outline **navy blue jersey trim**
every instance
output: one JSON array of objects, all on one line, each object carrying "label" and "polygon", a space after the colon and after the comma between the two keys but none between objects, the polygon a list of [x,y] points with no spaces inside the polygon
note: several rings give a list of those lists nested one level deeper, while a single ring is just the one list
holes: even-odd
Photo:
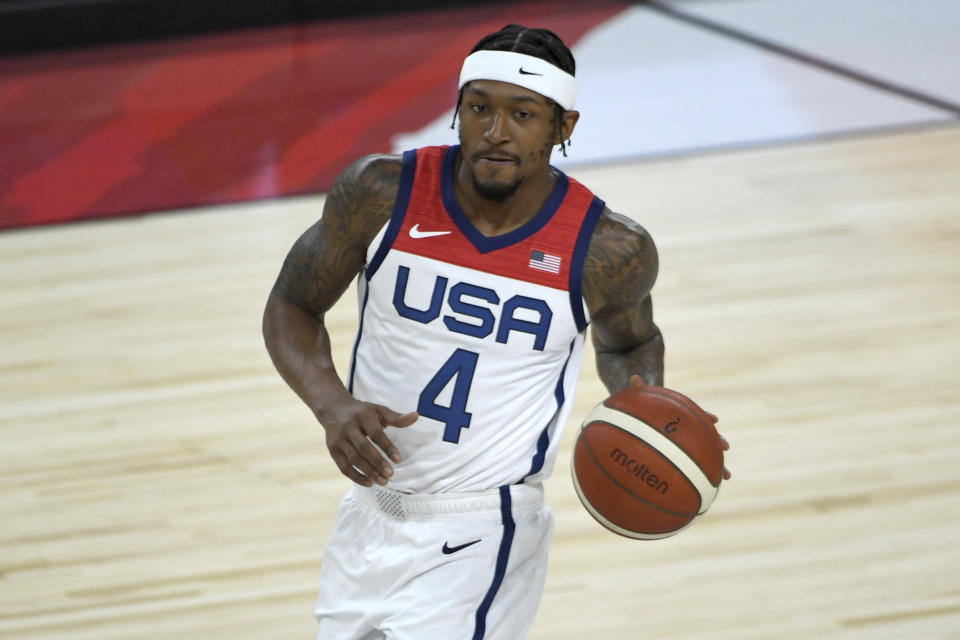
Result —
[{"label": "navy blue jersey trim", "polygon": [[505,576],[515,530],[515,523],[512,516],[512,504],[509,486],[501,486],[499,489],[501,501],[501,514],[504,530],[496,562],[493,581],[476,613],[476,619],[475,630],[471,640],[483,640],[486,630],[486,616],[499,589]]},{"label": "navy blue jersey trim", "polygon": [[582,224],[574,249],[571,261],[569,290],[572,312],[578,331],[583,331],[590,321],[584,316],[582,293],[582,279],[585,262],[591,239],[599,219],[606,206],[604,201],[595,196]]},{"label": "navy blue jersey trim", "polygon": [[373,257],[367,266],[365,272],[368,281],[372,278],[385,258],[397,237],[401,228],[411,196],[415,174],[417,158],[416,150],[404,151],[402,158],[402,165],[399,188],[392,213],[384,236]]},{"label": "navy blue jersey trim", "polygon": [[538,439],[537,445],[537,449],[532,461],[531,468],[526,477],[520,481],[522,483],[526,478],[539,472],[543,467],[545,460],[547,450],[549,446],[551,433],[550,434],[551,427],[555,428],[559,413],[565,401],[564,382],[567,367],[571,357],[576,338],[574,338],[570,345],[567,357],[562,368],[555,390],[555,397],[557,404],[557,408],[550,420],[542,431]]},{"label": "navy blue jersey trim", "polygon": [[356,365],[357,352],[362,334],[365,311],[369,295],[369,283],[365,288],[363,301],[361,306],[357,334],[352,352],[348,385],[348,390],[352,395],[353,389],[354,377]]},{"label": "navy blue jersey trim", "polygon": [[520,227],[503,235],[488,237],[479,232],[469,220],[457,201],[455,195],[455,175],[456,161],[460,147],[454,144],[445,151],[442,163],[442,200],[448,214],[457,226],[480,253],[486,253],[507,247],[528,238],[544,227],[556,212],[566,195],[569,185],[569,178],[562,172],[554,168],[558,178],[552,192],[539,212],[530,220]]}]

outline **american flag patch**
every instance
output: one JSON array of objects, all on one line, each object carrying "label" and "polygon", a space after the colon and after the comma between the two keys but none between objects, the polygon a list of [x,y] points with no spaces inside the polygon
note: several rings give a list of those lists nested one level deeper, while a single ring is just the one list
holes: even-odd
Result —
[{"label": "american flag patch", "polygon": [[541,251],[533,250],[530,255],[528,266],[533,269],[544,271],[555,274],[559,274],[561,262],[561,258]]}]

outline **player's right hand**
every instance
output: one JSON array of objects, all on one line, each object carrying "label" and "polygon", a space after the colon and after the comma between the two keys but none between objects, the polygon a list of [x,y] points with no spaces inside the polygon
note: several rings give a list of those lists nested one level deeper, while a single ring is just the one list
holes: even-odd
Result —
[{"label": "player's right hand", "polygon": [[325,430],[327,447],[334,461],[342,473],[356,483],[369,487],[375,483],[385,486],[393,472],[393,467],[374,445],[375,444],[396,463],[401,461],[400,453],[384,432],[385,426],[406,427],[412,425],[419,417],[416,412],[401,414],[381,405],[359,401],[352,397],[315,412]]}]

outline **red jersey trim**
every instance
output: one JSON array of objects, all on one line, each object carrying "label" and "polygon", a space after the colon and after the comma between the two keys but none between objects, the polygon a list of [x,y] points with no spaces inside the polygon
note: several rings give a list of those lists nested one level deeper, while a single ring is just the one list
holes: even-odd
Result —
[{"label": "red jersey trim", "polygon": [[577,181],[557,169],[558,183],[545,205],[532,220],[515,231],[490,239],[478,232],[457,204],[453,193],[454,167],[459,147],[428,147],[404,152],[398,197],[384,234],[365,271],[366,280],[370,282],[391,248],[483,272],[568,291],[574,319],[579,330],[584,330],[588,323],[582,301],[582,273],[593,232],[606,204]]},{"label": "red jersey trim", "polygon": [[564,290],[571,290],[571,275],[575,274],[579,291],[579,269],[572,270],[574,254],[587,214],[597,206],[593,194],[577,181],[558,171],[557,185],[544,206],[530,221],[518,229],[503,235],[489,238],[479,233],[459,207],[453,194],[454,167],[459,147],[427,147],[416,150],[415,173],[406,212],[395,211],[377,255],[387,246],[404,252],[454,264],[467,268]]}]

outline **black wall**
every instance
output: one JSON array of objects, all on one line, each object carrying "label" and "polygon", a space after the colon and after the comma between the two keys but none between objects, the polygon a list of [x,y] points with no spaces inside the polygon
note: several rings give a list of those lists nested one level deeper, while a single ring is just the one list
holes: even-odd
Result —
[{"label": "black wall", "polygon": [[0,54],[46,50],[105,43],[133,41],[215,31],[324,19],[477,4],[468,0],[271,0],[0,0]]}]

